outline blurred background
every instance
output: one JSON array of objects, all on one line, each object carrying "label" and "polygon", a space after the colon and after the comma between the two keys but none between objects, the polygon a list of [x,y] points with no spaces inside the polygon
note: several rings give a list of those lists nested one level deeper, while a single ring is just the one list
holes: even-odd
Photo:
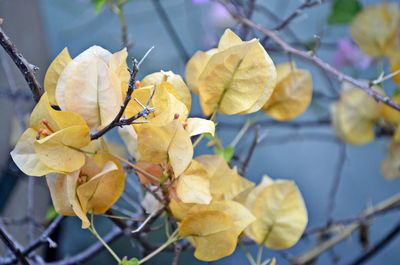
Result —
[{"label": "blurred background", "polygon": [[[369,206],[384,200],[400,190],[400,180],[387,180],[381,174],[380,165],[386,154],[388,139],[381,136],[371,143],[363,146],[351,146],[338,141],[329,123],[330,115],[329,108],[331,101],[337,98],[340,85],[334,78],[323,73],[312,64],[293,58],[299,67],[311,70],[314,83],[314,97],[311,107],[303,114],[288,125],[272,122],[267,116],[262,114],[259,122],[262,131],[267,131],[268,135],[257,147],[246,177],[258,183],[264,174],[274,178],[294,179],[305,199],[309,215],[309,228],[325,225],[328,219],[339,220],[355,216]],[[19,49],[29,61],[39,67],[38,75],[41,81],[51,61],[64,47],[68,47],[72,58],[93,45],[99,45],[113,52],[122,48],[121,37],[121,28],[118,17],[107,6],[96,13],[93,3],[88,0],[0,0],[0,18],[4,19],[2,27]],[[206,0],[133,0],[124,6],[128,29],[129,55],[140,59],[151,46],[156,46],[140,69],[139,78],[158,70],[170,70],[183,76],[186,62],[195,51],[213,48],[226,27],[235,27],[236,23],[221,6]],[[17,115],[25,117],[33,106],[30,92],[21,74],[1,49],[0,90],[0,116],[2,123],[0,131],[0,215],[10,232],[23,246],[29,238],[26,219],[27,211],[31,211],[39,222],[35,227],[35,235],[42,231],[51,206],[49,194],[44,178],[37,178],[32,181],[18,171],[10,160],[9,153],[20,133]],[[332,12],[331,2],[307,10],[290,24],[289,29],[282,32],[284,39],[300,48],[315,44],[315,34],[321,39],[318,56],[356,78],[373,79],[379,74],[377,65],[365,58],[365,65],[360,64],[361,59],[343,64],[335,58],[343,55],[343,42],[350,41],[349,24],[328,24],[328,18]],[[67,218],[51,239],[58,243],[58,248],[43,248],[49,261],[77,253],[88,247],[94,239],[89,232],[80,229],[80,222],[75,218]],[[272,28],[294,11],[302,1],[296,0],[257,0],[253,19],[267,28]],[[360,243],[358,232],[322,255],[315,264],[347,264],[364,251]],[[368,233],[371,244],[382,238],[400,219],[399,210],[375,217]],[[398,237],[364,264],[400,265],[400,237]],[[313,246],[319,239],[309,235],[293,247],[282,252],[267,250],[265,255],[277,258],[277,264],[288,264],[287,257],[299,255]],[[232,140],[247,117],[229,116],[220,116],[219,136],[227,144]],[[121,239],[112,244],[119,254],[134,256],[138,253],[133,240]],[[209,264],[248,264],[242,251],[236,251],[234,255]],[[289,58],[271,42],[265,44],[268,52],[276,64]],[[82,264],[114,264],[107,252],[101,254]],[[251,129],[237,148],[237,153],[246,152],[254,137]],[[183,254],[179,264],[205,264],[194,258],[190,250]],[[163,253],[146,264],[169,264],[172,253]],[[105,233],[111,229],[109,221],[99,218],[99,232]],[[198,98],[194,95],[192,116],[202,116]],[[386,91],[390,91],[396,86],[391,81],[384,84]],[[204,144],[198,151],[202,153],[213,153]],[[361,1],[364,6],[382,1]],[[249,38],[261,36],[255,32],[250,32]],[[332,199],[333,190],[337,182],[337,193]],[[33,193],[33,200],[27,199],[29,192]],[[159,240],[160,235],[153,233],[154,240]],[[0,243],[0,254],[4,250]],[[250,247],[251,251],[256,251],[256,247]]]}]

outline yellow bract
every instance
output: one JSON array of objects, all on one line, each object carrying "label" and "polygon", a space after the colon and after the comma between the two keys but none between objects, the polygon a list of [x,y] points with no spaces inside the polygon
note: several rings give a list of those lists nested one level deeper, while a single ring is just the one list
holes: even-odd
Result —
[{"label": "yellow bract", "polygon": [[[387,122],[394,125],[399,125],[400,123],[400,112],[397,110],[385,104],[381,103],[380,104],[380,116]],[[400,95],[397,95],[390,99],[394,102],[398,104],[400,103]]]},{"label": "yellow bract", "polygon": [[193,156],[193,147],[188,132],[183,128],[182,123],[178,120],[174,120],[163,126],[159,126],[151,124],[143,124],[138,131],[138,150],[140,154],[140,161],[149,162],[149,163],[158,164],[162,163],[168,160],[172,167],[176,176],[181,175],[189,165]]},{"label": "yellow bract", "polygon": [[56,210],[59,214],[70,216],[76,216],[80,218],[82,222],[82,228],[88,228],[90,224],[87,213],[97,214],[106,212],[118,199],[123,192],[125,180],[125,175],[122,165],[112,157],[106,154],[100,154],[91,159],[86,156],[86,161],[83,167],[69,174],[50,174],[46,176],[47,182],[50,190],[53,203]]},{"label": "yellow bract", "polygon": [[23,134],[11,154],[14,161],[17,165],[25,174],[35,176],[41,176],[51,172],[69,173],[76,170],[81,167],[85,161],[84,154],[79,149],[89,145],[90,141],[90,130],[83,119],[76,113],[64,111],[56,111],[51,107],[46,92],[41,98],[31,114],[29,127]]},{"label": "yellow bract", "polygon": [[200,163],[193,159],[187,170],[180,175],[177,181],[176,190],[177,195],[180,200],[185,203],[189,203],[208,204],[212,199],[210,191],[210,183],[209,176],[207,171]]},{"label": "yellow bract", "polygon": [[[351,144],[365,144],[375,139],[374,123],[379,116],[379,104],[371,97],[362,90],[356,88],[351,85],[344,83],[344,88],[340,95],[340,100],[332,104],[331,109],[333,129],[339,138]],[[349,86],[349,88],[345,87]]]},{"label": "yellow bract", "polygon": [[[180,121],[185,121],[188,116],[189,111],[185,105],[181,100],[179,94],[176,90],[170,83],[166,82],[160,82],[157,86],[153,97],[149,105],[151,107],[156,107],[155,112],[149,114],[149,116],[147,120],[149,124],[153,124],[161,126],[167,124],[177,117]],[[144,105],[148,102],[154,89],[154,86],[148,86],[150,87],[145,87],[135,90],[132,95],[132,99],[136,99],[137,100]],[[143,108],[135,101],[131,100],[126,109],[125,114],[127,117],[131,117],[135,115],[140,112]],[[134,125],[135,129],[139,129],[140,125]],[[144,118],[140,118],[135,121],[141,121],[145,120]]]},{"label": "yellow bract", "polygon": [[49,101],[51,105],[57,105],[57,102],[55,96],[55,92],[57,84],[59,77],[66,66],[68,64],[72,61],[72,59],[69,53],[68,48],[64,48],[53,61],[50,65],[46,73],[44,81],[44,88],[48,95]]},{"label": "yellow bract", "polygon": [[218,51],[218,49],[212,49],[206,52],[201,51],[197,51],[189,60],[187,63],[185,71],[186,80],[192,92],[196,94],[199,94],[198,82],[198,79],[204,68],[210,57]]},{"label": "yellow bract", "polygon": [[210,190],[212,195],[214,199],[219,199],[232,200],[242,192],[250,188],[255,184],[249,181],[237,174],[236,169],[231,169],[225,159],[220,155],[204,155],[195,158],[195,160],[201,164],[207,171],[209,175],[210,179]]},{"label": "yellow bract", "polygon": [[188,132],[190,136],[193,136],[205,133],[209,133],[212,135],[216,134],[215,133],[215,123],[212,121],[200,118],[189,118],[186,120],[186,124],[185,128],[187,132]]},{"label": "yellow bract", "polygon": [[[400,48],[397,48],[390,56],[390,64],[391,72],[395,72],[400,70]],[[400,85],[400,74],[398,74],[394,76],[393,77],[394,82],[398,85]]]},{"label": "yellow bract", "polygon": [[188,110],[192,109],[191,108],[191,95],[189,90],[185,83],[180,75],[176,74],[171,71],[163,72],[165,71],[161,71],[146,76],[141,82],[141,86],[145,87],[148,86],[153,86],[159,84],[163,82],[167,82],[170,83],[177,92],[181,101],[184,103]]},{"label": "yellow bract", "polygon": [[388,150],[388,154],[385,160],[382,162],[381,167],[381,171],[384,177],[388,179],[395,179],[400,177],[400,144],[395,142],[392,142],[389,147]]},{"label": "yellow bract", "polygon": [[233,253],[236,247],[238,237],[247,226],[255,220],[253,216],[244,206],[239,203],[231,201],[214,201],[210,204],[206,205],[195,205],[188,210],[187,214],[179,225],[179,234],[182,236],[190,236],[195,248],[195,257],[204,261],[213,261],[229,255]]},{"label": "yellow bract", "polygon": [[202,108],[205,115],[209,115],[215,111],[225,114],[245,114],[257,111],[263,106],[272,93],[276,82],[276,72],[274,64],[258,40],[254,39],[247,42],[242,42],[233,32],[228,29],[221,38],[218,50],[214,50],[208,53],[197,53],[188,63],[186,71],[188,82],[194,91],[198,91],[200,98]]},{"label": "yellow bract", "polygon": [[248,208],[256,218],[256,221],[249,226],[246,230],[246,235],[253,239],[258,244],[265,244],[268,248],[277,249],[281,249],[288,248],[295,244],[300,238],[303,233],[307,223],[307,213],[303,199],[297,187],[293,181],[287,181],[279,180],[272,183],[268,181],[263,183],[260,189],[256,188],[255,196],[249,198],[246,204]]},{"label": "yellow bract", "polygon": [[55,94],[57,105],[63,110],[67,110],[75,112],[81,115],[86,121],[91,128],[103,127],[111,122],[119,111],[122,100],[125,95],[126,85],[129,79],[129,73],[127,70],[126,59],[127,55],[126,48],[114,54],[98,46],[93,46],[83,52],[66,65],[58,79]]},{"label": "yellow bract", "polygon": [[123,141],[124,142],[129,154],[137,160],[140,160],[140,154],[138,150],[137,134],[133,127],[134,126],[124,126],[117,129],[120,136]]},{"label": "yellow bract", "polygon": [[263,107],[264,110],[273,118],[279,120],[288,120],[296,117],[305,111],[311,102],[313,85],[311,75],[308,71],[297,69],[294,63],[285,63],[277,65],[277,84],[271,96]]},{"label": "yellow bract", "polygon": [[351,33],[354,39],[363,52],[371,56],[383,56],[388,55],[393,52],[393,51],[398,44],[398,30],[400,23],[400,10],[398,4],[394,3],[382,3],[378,5],[371,5],[366,7],[355,17],[351,25]]}]

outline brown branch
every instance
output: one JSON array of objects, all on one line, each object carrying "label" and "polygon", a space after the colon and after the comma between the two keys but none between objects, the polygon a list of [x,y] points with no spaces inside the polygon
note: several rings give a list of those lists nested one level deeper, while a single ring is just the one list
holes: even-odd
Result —
[{"label": "brown branch", "polygon": [[[298,257],[292,260],[292,264],[299,265],[307,264],[311,261],[315,259],[324,252],[330,249],[337,244],[347,238],[363,224],[357,220],[351,223],[346,226],[335,236],[326,241],[319,244],[310,250]],[[383,211],[396,205],[400,204],[400,193],[393,196],[385,201],[380,203],[374,207],[367,209],[360,213],[359,218],[364,218],[372,213],[376,211]]]},{"label": "brown branch", "polygon": [[245,159],[242,163],[242,168],[240,172],[240,174],[244,176],[247,171],[249,163],[254,153],[255,149],[260,142],[264,139],[266,135],[265,133],[261,135],[259,133],[260,127],[261,126],[257,125],[254,130],[254,135],[253,140],[250,146],[249,150]]},{"label": "brown branch", "polygon": [[190,57],[183,43],[178,34],[171,21],[160,0],[152,0],[153,5],[155,8],[159,18],[162,20],[162,23],[164,27],[172,41],[178,54],[179,54],[182,60],[182,61],[186,63],[190,58]]},{"label": "brown branch", "polygon": [[327,224],[307,229],[304,233],[302,237],[306,237],[311,235],[314,234],[328,234],[335,230],[338,226],[342,226],[350,224],[355,222],[364,223],[368,222],[371,219],[380,215],[390,212],[394,210],[400,210],[400,203],[398,203],[386,208],[382,209],[375,210],[370,213],[365,215],[366,216],[359,216],[346,218],[338,220],[333,220],[328,223],[330,224]]},{"label": "brown branch", "polygon": [[[331,126],[331,120],[327,118],[325,119],[314,120],[298,121],[287,121],[281,122],[283,121],[270,120],[262,121],[255,123],[255,125],[259,125],[263,127],[269,127],[273,126],[280,127],[301,128],[308,127]],[[241,124],[237,123],[222,122],[218,124],[218,128],[224,129],[237,128],[241,126]]]},{"label": "brown branch", "polygon": [[[101,251],[104,247],[104,246],[101,242],[97,242],[95,243],[85,250],[75,255],[68,257],[65,258],[61,260],[53,262],[45,263],[42,265],[68,265],[79,264],[89,259]],[[114,228],[114,229],[105,236],[104,235],[103,239],[108,245],[114,241],[118,238],[123,235],[123,231],[117,227]]]},{"label": "brown branch", "polygon": [[377,243],[373,246],[366,252],[364,253],[353,261],[354,262],[349,263],[349,265],[359,265],[367,261],[381,250],[391,242],[400,232],[400,223],[396,223],[398,224],[391,230]]},{"label": "brown branch", "polygon": [[297,9],[277,26],[274,29],[274,30],[279,31],[285,28],[297,17],[302,14],[305,9],[310,8],[314,6],[319,5],[323,3],[329,1],[327,0],[316,0],[314,1],[304,1],[304,3],[300,5]]},{"label": "brown branch", "polygon": [[335,205],[337,194],[342,176],[343,174],[344,167],[346,160],[346,144],[341,142],[340,146],[339,155],[335,173],[329,196],[327,208],[328,212],[328,225],[332,220],[332,215]]},{"label": "brown branch", "polygon": [[8,237],[6,233],[3,229],[4,228],[0,227],[0,237],[4,243],[12,252],[19,261],[24,265],[28,265],[30,264],[22,253],[20,249],[17,248],[12,240]]},{"label": "brown branch", "polygon": [[11,41],[9,37],[5,34],[3,30],[0,25],[0,44],[9,55],[15,64],[23,75],[30,88],[34,98],[35,102],[38,102],[41,96],[44,92],[43,88],[40,85],[37,79],[36,80],[35,72],[37,68],[28,62],[22,55]]},{"label": "brown branch", "polygon": [[105,134],[112,129],[118,126],[130,125],[136,120],[142,117],[147,118],[147,115],[156,110],[153,108],[149,108],[150,102],[155,92],[155,88],[147,103],[144,107],[142,111],[127,119],[122,118],[127,106],[131,100],[133,91],[137,89],[136,84],[136,77],[139,70],[139,66],[153,48],[150,48],[141,60],[140,62],[133,60],[132,70],[130,70],[130,79],[128,84],[128,88],[126,94],[123,104],[122,104],[118,113],[115,117],[109,124],[99,131],[95,133],[91,134],[91,141],[99,138]]},{"label": "brown branch", "polygon": [[376,100],[385,104],[397,110],[400,110],[400,105],[390,100],[389,96],[380,95],[377,91],[373,90],[370,84],[366,82],[355,79],[353,77],[349,76],[338,70],[318,57],[314,55],[308,51],[299,50],[290,45],[281,38],[276,31],[270,30],[263,27],[246,18],[235,12],[225,1],[221,0],[215,0],[223,5],[232,16],[240,22],[262,33],[266,36],[270,38],[276,43],[281,46],[284,51],[289,54],[293,54],[299,57],[309,61],[313,63],[319,67],[323,70],[333,75],[340,81],[346,81],[351,84],[362,89]]},{"label": "brown branch", "polygon": [[179,243],[175,242],[174,243],[174,253],[172,263],[172,265],[178,265],[179,258],[181,254],[182,251],[182,247]]},{"label": "brown branch", "polygon": [[[29,254],[40,246],[48,242],[49,242],[49,237],[64,219],[65,217],[66,216],[58,215],[47,228],[40,236],[27,247],[22,250],[21,252],[23,256],[25,256],[29,255]],[[14,258],[7,260],[2,261],[1,265],[4,265],[13,264],[17,262],[17,260],[15,256]]]}]

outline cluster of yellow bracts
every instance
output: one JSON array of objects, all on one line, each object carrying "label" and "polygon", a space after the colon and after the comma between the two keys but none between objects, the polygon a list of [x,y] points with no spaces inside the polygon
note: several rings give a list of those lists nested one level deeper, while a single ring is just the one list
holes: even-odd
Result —
[{"label": "cluster of yellow bracts", "polygon": [[[400,177],[400,112],[388,106],[377,102],[371,97],[363,91],[348,83],[344,82],[342,86],[339,100],[332,104],[331,109],[334,131],[340,139],[351,144],[361,145],[369,143],[375,139],[375,132],[377,128],[385,130],[394,130],[392,141],[389,147],[387,159],[383,161],[381,168],[382,174],[387,178],[391,179]],[[353,20],[351,26],[351,32],[354,39],[364,53],[378,60],[389,59],[391,72],[395,72],[400,70],[400,42],[398,34],[398,30],[400,26],[400,9],[398,3],[381,3],[376,5],[371,5],[362,10]],[[373,89],[378,93],[385,97],[383,89],[374,85]],[[393,76],[393,80],[398,86],[400,83],[400,74]],[[400,103],[400,96],[397,94],[390,99],[396,103]]]},{"label": "cluster of yellow bracts", "polygon": [[[214,120],[189,117],[191,105],[191,93],[182,78],[172,72],[161,71],[147,76],[138,83],[123,116],[128,118],[138,113],[146,102],[156,110],[147,117],[146,123],[128,125],[118,130],[130,154],[137,160],[136,169],[142,183],[161,186],[170,199],[169,209],[179,222],[179,235],[188,238],[195,247],[195,256],[202,260],[215,260],[231,254],[234,250],[240,235],[248,236],[258,243],[274,249],[288,248],[298,241],[307,223],[307,212],[301,195],[294,182],[282,180],[274,181],[267,177],[258,185],[240,176],[235,168],[231,168],[221,155],[205,155],[194,158],[193,136],[208,133],[213,135],[215,130]],[[21,137],[11,155],[18,167],[26,174],[36,176],[46,175],[55,209],[62,215],[77,215],[82,221],[82,227],[87,228],[90,224],[86,214],[105,213],[116,201],[124,190],[125,174],[119,160],[111,154],[104,139],[91,141],[89,132],[101,129],[112,121],[118,112],[125,97],[130,76],[126,63],[127,53],[125,49],[113,54],[98,46],[93,46],[72,60],[66,48],[57,56],[48,69],[45,79],[45,93],[31,114],[29,127]],[[191,90],[199,96],[204,115],[227,114],[247,114],[263,109],[273,118],[283,120],[294,118],[305,110],[310,103],[312,91],[311,75],[306,71],[297,69],[293,63],[285,63],[276,67],[258,40],[243,41],[228,29],[221,38],[218,48],[205,52],[197,52],[187,64],[186,78]]]}]

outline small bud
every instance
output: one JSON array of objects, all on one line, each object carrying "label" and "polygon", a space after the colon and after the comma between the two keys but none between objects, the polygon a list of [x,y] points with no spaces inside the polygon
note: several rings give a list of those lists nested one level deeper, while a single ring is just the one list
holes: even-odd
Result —
[{"label": "small bud", "polygon": [[179,116],[179,113],[175,113],[174,116],[174,118],[175,120],[179,118],[180,114]]},{"label": "small bud", "polygon": [[136,81],[135,84],[136,88],[141,88],[141,82],[140,81]]},{"label": "small bud", "polygon": [[49,123],[50,122],[46,119],[42,119],[42,122],[50,132],[54,133],[55,131],[51,126]]},{"label": "small bud", "polygon": [[188,125],[188,123],[187,122],[183,122],[182,125],[185,129]]},{"label": "small bud", "polygon": [[46,137],[47,136],[49,136],[51,134],[48,130],[44,129],[43,129],[40,134]]},{"label": "small bud", "polygon": [[78,178],[77,181],[78,184],[82,184],[83,182],[84,181],[80,178]]}]

